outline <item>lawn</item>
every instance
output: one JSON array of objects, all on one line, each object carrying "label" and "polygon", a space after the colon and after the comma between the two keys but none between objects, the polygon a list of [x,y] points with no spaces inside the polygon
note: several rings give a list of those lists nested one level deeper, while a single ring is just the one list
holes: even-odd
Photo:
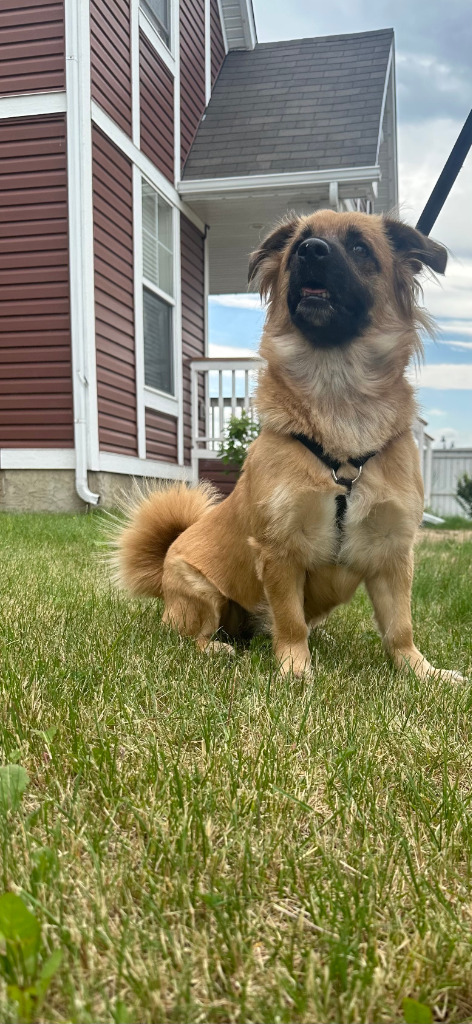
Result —
[{"label": "lawn", "polygon": [[[19,895],[42,927],[39,947],[23,966],[13,938],[0,965],[12,985],[37,987],[23,1007],[23,1017],[46,1022],[146,1024],[209,1022],[323,1022],[472,1021],[472,688],[398,674],[385,662],[363,591],[313,638],[314,683],[284,680],[274,672],[268,641],[260,638],[234,658],[205,656],[162,626],[155,602],[130,600],[110,587],[100,553],[101,516],[3,516],[0,520],[1,747],[3,764],[22,767],[29,778],[23,793],[7,790],[16,772],[4,774],[0,818],[2,889]],[[471,671],[471,542],[436,536],[419,543],[413,605],[418,644],[433,664]],[[10,1024],[20,1019],[18,1007],[0,980],[0,1021]],[[38,1011],[41,966],[58,949],[50,986]]]}]

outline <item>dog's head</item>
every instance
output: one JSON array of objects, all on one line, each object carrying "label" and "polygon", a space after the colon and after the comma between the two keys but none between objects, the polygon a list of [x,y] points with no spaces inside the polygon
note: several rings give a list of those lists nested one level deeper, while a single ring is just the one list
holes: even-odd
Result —
[{"label": "dog's head", "polygon": [[382,331],[387,323],[397,322],[399,327],[413,327],[418,319],[416,275],[426,267],[443,274],[448,260],[445,248],[404,223],[387,217],[322,210],[308,216],[291,218],[278,225],[251,256],[249,268],[249,282],[258,281],[261,294],[269,299],[269,320],[277,333],[288,332],[293,324],[316,349],[351,344],[371,327]]}]

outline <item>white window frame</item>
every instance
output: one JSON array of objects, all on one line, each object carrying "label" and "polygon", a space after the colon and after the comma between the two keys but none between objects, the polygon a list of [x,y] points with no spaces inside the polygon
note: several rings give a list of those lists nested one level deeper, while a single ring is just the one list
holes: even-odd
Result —
[{"label": "white window frame", "polygon": [[178,23],[178,5],[177,0],[169,0],[170,9],[169,13],[170,31],[170,36],[169,47],[159,34],[152,19],[152,17],[138,0],[139,8],[138,21],[139,27],[142,31],[163,62],[175,77],[176,73],[176,62],[175,57],[177,48],[179,26]]},{"label": "white window frame", "polygon": [[[134,248],[136,365],[138,444],[138,455],[140,459],[146,459],[146,443],[145,412],[147,408],[172,416],[177,419],[178,465],[183,465],[183,391],[182,368],[181,319],[180,221],[180,212],[144,173],[134,164],[133,171]],[[172,298],[144,276],[143,269],[142,185],[144,180],[172,209],[173,255],[173,270],[174,294]],[[145,384],[143,290],[144,286],[172,307],[172,327],[171,336],[175,395],[171,396]]]}]

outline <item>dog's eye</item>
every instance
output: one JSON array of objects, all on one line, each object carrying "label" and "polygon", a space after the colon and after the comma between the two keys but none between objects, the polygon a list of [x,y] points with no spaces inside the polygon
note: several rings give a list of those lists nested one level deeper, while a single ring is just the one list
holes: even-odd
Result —
[{"label": "dog's eye", "polygon": [[351,250],[355,255],[368,256],[370,255],[368,247],[362,242],[357,241],[351,246]]}]

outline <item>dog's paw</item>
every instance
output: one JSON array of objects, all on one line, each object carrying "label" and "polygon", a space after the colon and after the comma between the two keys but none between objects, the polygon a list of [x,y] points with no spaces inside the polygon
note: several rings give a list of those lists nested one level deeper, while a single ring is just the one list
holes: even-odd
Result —
[{"label": "dog's paw", "polygon": [[277,658],[279,665],[279,670],[283,677],[291,675],[297,678],[303,678],[307,679],[312,677],[312,667],[309,652],[305,649],[298,650],[293,649],[287,651],[277,652]]},{"label": "dog's paw", "polygon": [[471,681],[466,677],[460,674],[458,671],[435,668],[431,665],[430,670],[430,674],[434,674],[438,678],[446,682],[467,684]]}]

